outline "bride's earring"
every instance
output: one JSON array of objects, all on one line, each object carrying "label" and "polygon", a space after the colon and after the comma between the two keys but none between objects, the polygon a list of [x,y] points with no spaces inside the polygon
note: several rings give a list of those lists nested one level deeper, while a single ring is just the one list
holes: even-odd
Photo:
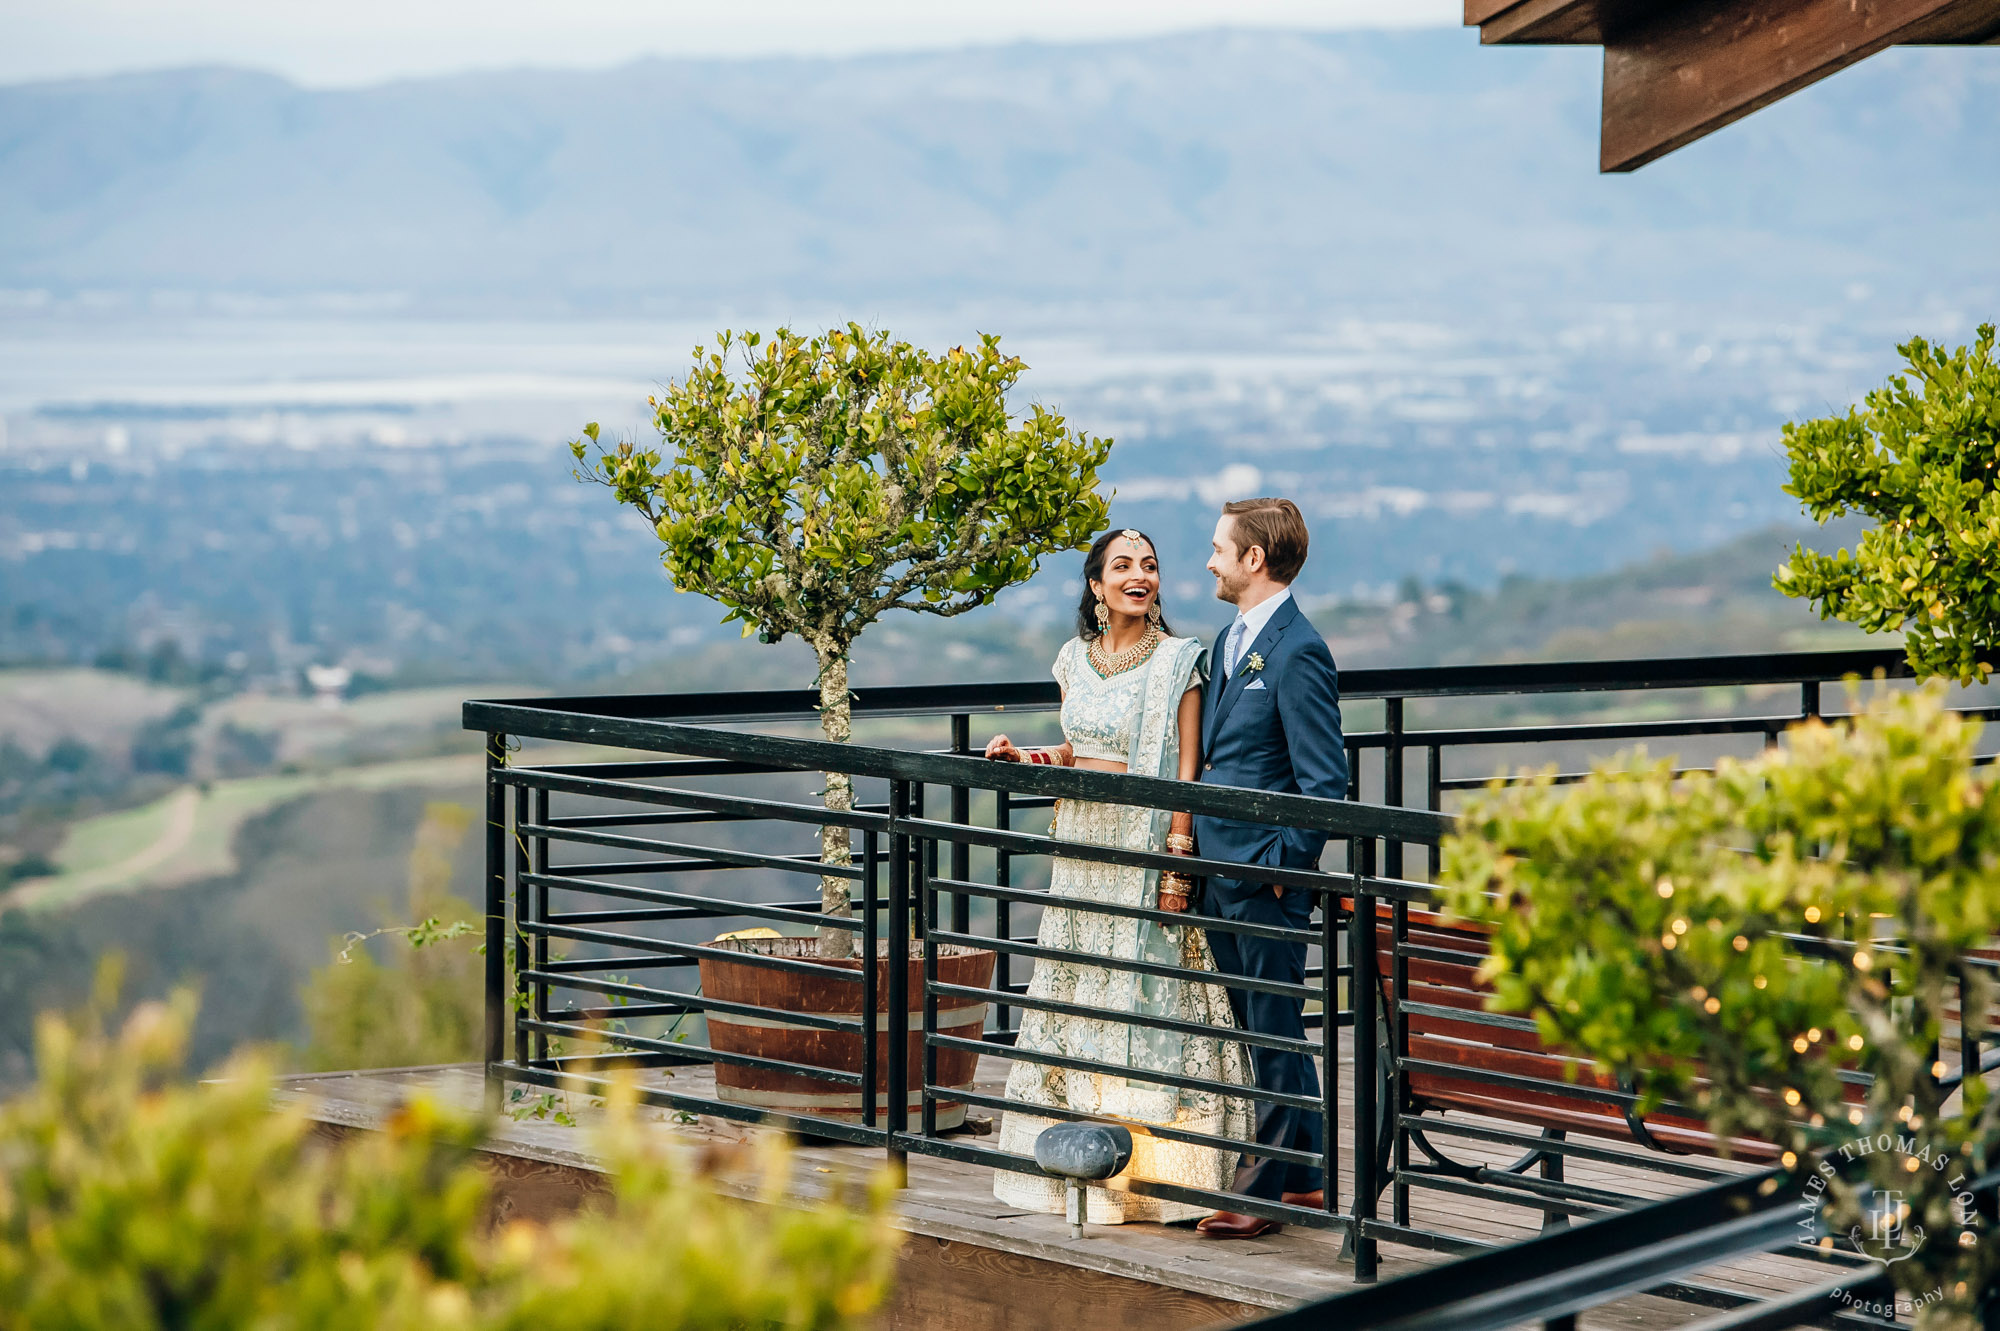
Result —
[{"label": "bride's earring", "polygon": [[1158,627],[1162,619],[1162,611],[1157,597],[1150,606],[1146,616],[1149,626]]},{"label": "bride's earring", "polygon": [[1100,631],[1107,629],[1109,622],[1109,614],[1107,605],[1101,593],[1096,597],[1095,619]]}]

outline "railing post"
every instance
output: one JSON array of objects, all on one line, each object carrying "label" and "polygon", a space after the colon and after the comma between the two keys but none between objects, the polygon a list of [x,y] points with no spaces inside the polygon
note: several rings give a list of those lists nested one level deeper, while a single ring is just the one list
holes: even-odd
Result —
[{"label": "railing post", "polygon": [[484,1065],[485,1101],[488,1114],[497,1114],[503,1105],[504,1079],[497,1070],[505,1059],[507,1020],[506,963],[507,925],[507,857],[509,852],[505,788],[500,778],[506,764],[506,734],[491,731],[486,735],[485,844],[486,876],[484,998]]},{"label": "railing post", "polygon": [[1321,920],[1322,984],[1321,988],[1322,1134],[1323,1209],[1330,1214],[1338,1214],[1339,1106],[1338,1048],[1339,1028],[1338,954],[1340,938],[1339,895],[1330,891],[1321,897]]},{"label": "railing post", "polygon": [[[530,842],[531,866],[536,874],[547,877],[549,866],[549,838],[542,834]],[[537,923],[545,922],[549,907],[549,888],[539,884],[528,892],[530,919]],[[536,970],[546,973],[549,965],[550,942],[546,932],[537,932],[531,941],[532,962]],[[541,1022],[549,1022],[550,985],[545,981],[537,981],[532,989],[534,1017]],[[537,789],[533,794],[533,822],[541,826],[548,826],[551,795],[546,789]],[[549,1054],[547,1033],[539,1031],[535,1033],[534,1052],[537,1060],[546,1060]]]},{"label": "railing post", "polygon": [[[1427,809],[1440,813],[1442,806],[1441,746],[1434,744],[1426,747],[1426,771]],[[1428,881],[1435,884],[1441,871],[1441,844],[1434,841],[1428,846]]]},{"label": "railing post", "polygon": [[1377,1069],[1375,1034],[1377,972],[1375,898],[1366,891],[1367,881],[1375,875],[1375,840],[1368,838],[1360,841],[1360,863],[1354,875],[1353,911],[1350,919],[1349,956],[1355,1083],[1353,1099],[1355,1113],[1353,1227],[1351,1240],[1356,1283],[1373,1282],[1377,1272],[1377,1244],[1366,1232],[1367,1225],[1375,1219],[1378,1193],[1376,1149]]},{"label": "railing post", "polygon": [[[1405,700],[1401,697],[1384,698],[1385,714],[1384,785],[1383,804],[1401,807],[1404,801],[1405,717]],[[1392,838],[1385,842],[1383,871],[1387,877],[1399,879],[1403,877],[1403,843]]]},{"label": "railing post", "polygon": [[530,983],[525,977],[531,966],[528,932],[524,926],[533,923],[538,917],[532,898],[534,889],[522,884],[523,871],[534,872],[534,865],[528,854],[525,828],[530,822],[528,788],[516,785],[513,800],[514,813],[513,834],[511,839],[514,891],[513,953],[514,983],[509,998],[513,1020],[515,1062],[524,1065],[529,1063],[530,1033],[519,1019],[523,995],[528,992]]},{"label": "railing post", "polygon": [[[906,786],[906,803],[905,816],[918,821],[926,818],[926,784],[921,782],[908,782]],[[935,845],[926,839],[906,837],[905,842],[906,852],[911,856],[935,856]],[[918,914],[915,921],[915,937],[920,938],[926,925],[922,915]],[[919,872],[918,867],[913,863],[906,872],[913,877]],[[911,878],[906,877],[906,891]],[[933,873],[935,868],[934,861],[930,866]]]},{"label": "railing post", "polygon": [[1409,1028],[1405,1003],[1409,980],[1408,956],[1409,902],[1400,898],[1392,904],[1391,943],[1391,991],[1394,1002],[1389,1014],[1391,1040],[1390,1101],[1388,1106],[1391,1128],[1392,1221],[1399,1226],[1409,1225],[1409,1141],[1403,1123],[1409,1100],[1404,1065],[1409,1053]]},{"label": "railing post", "polygon": [[[952,750],[955,755],[970,756],[970,714],[960,713],[952,716]],[[970,897],[962,893],[953,893],[950,930],[963,934],[970,932]],[[951,791],[951,821],[962,826],[970,823],[970,790],[963,786],[952,786]],[[969,858],[970,846],[961,842],[953,842],[950,852],[950,876],[956,881],[966,881],[970,874]]]},{"label": "railing post", "polygon": [[[937,1051],[933,1041],[937,1031],[938,1002],[935,987],[938,982],[938,944],[935,938],[941,896],[934,885],[931,858],[925,857],[919,860],[918,904],[925,921],[922,940],[923,977],[921,1074],[922,1078],[920,1130],[925,1138],[937,1136],[937,1107],[933,1088],[937,1083]],[[966,905],[966,899],[962,895],[955,900],[954,912]]]},{"label": "railing post", "polygon": [[876,831],[870,829],[863,832],[861,1014],[864,1079],[862,1125],[871,1128],[877,1125],[877,1070],[881,1063],[880,1027],[883,1023],[877,980],[881,949],[878,943],[878,924],[879,860]]},{"label": "railing post", "polygon": [[911,865],[911,844],[904,826],[910,815],[910,793],[908,783],[897,779],[890,782],[889,910],[889,940],[886,966],[888,991],[885,1030],[890,1036],[887,1058],[887,1107],[888,1159],[899,1187],[907,1184],[907,1152],[899,1143],[908,1132],[908,965],[910,934],[909,878]]},{"label": "railing post", "polygon": [[[1004,899],[996,899],[994,903],[995,915],[995,937],[1003,942],[1011,939],[1011,903]],[[1011,830],[1011,792],[998,789],[996,796],[995,826],[1000,830]],[[995,884],[1002,887],[1011,887],[1011,852],[1003,848],[995,848]],[[1010,991],[1011,977],[1011,953],[1001,949],[996,958],[996,988],[1004,993]],[[1004,1033],[1009,1029],[1011,1010],[1007,1004],[997,1004],[995,1011],[995,1030]]]},{"label": "railing post", "polygon": [[1801,713],[1802,719],[1818,718],[1821,714],[1821,684],[1818,679],[1801,681]]}]

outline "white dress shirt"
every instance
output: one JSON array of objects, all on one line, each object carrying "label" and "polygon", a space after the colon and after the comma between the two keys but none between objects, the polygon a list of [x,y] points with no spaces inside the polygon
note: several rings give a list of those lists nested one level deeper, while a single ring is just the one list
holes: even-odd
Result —
[{"label": "white dress shirt", "polygon": [[1235,663],[1228,659],[1231,636],[1235,635],[1237,622],[1243,625],[1240,651],[1245,657],[1273,615],[1292,596],[1288,586],[1248,611],[1239,614],[1224,641],[1224,679],[1233,677]]}]

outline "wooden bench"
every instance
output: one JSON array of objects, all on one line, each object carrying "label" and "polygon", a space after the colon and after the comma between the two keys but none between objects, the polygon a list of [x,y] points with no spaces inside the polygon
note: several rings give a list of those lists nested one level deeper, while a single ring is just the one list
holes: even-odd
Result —
[{"label": "wooden bench", "polygon": [[[1409,907],[1403,948],[1407,995],[1397,992],[1393,906],[1379,903],[1376,941],[1384,1023],[1388,1031],[1399,1014],[1406,1024],[1408,1114],[1456,1111],[1537,1130],[1552,1142],[1573,1134],[1637,1144],[1656,1153],[1717,1157],[1723,1145],[1700,1117],[1670,1106],[1642,1116],[1617,1099],[1631,1090],[1597,1068],[1591,1059],[1544,1043],[1529,1017],[1487,1011],[1491,988],[1476,976],[1489,951],[1487,934],[1477,926],[1446,922],[1439,913]],[[1733,1137],[1726,1155],[1750,1164],[1775,1164],[1782,1148],[1756,1137]],[[1417,1130],[1410,1135],[1421,1151],[1445,1171],[1494,1176],[1495,1169],[1454,1163]],[[1867,1077],[1857,1073],[1844,1089],[1848,1104],[1866,1103]],[[1532,1151],[1500,1172],[1521,1173],[1551,1153]],[[1382,1141],[1390,1144],[1395,1126],[1385,1120]],[[1381,1060],[1387,1080],[1390,1059]]]}]

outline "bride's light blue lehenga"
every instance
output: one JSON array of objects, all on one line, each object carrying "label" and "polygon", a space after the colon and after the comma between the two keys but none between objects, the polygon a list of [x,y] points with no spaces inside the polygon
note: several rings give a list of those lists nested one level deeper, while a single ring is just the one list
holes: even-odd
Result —
[{"label": "bride's light blue lehenga", "polygon": [[[1037,939],[1041,947],[1077,954],[1077,960],[1037,960],[1028,996],[1084,1006],[1107,1014],[1087,1019],[1022,1008],[1017,1049],[1081,1058],[1126,1068],[1161,1071],[1249,1087],[1254,1079],[1245,1047],[1234,1040],[1139,1028],[1117,1020],[1117,1013],[1143,1014],[1226,1028],[1236,1026],[1225,991],[1218,985],[1141,975],[1089,964],[1091,956],[1148,961],[1214,971],[1214,962],[1203,930],[1052,907],[1045,909]],[[1064,689],[1063,729],[1077,756],[1124,761],[1134,773],[1172,777],[1178,773],[1178,707],[1185,690],[1203,681],[1199,641],[1164,637],[1146,662],[1108,678],[1098,675],[1080,638],[1065,644],[1052,672]],[[1031,1156],[1036,1135],[1058,1120],[1033,1113],[1034,1107],[1056,1107],[1142,1126],[1149,1123],[1246,1141],[1254,1138],[1254,1108],[1247,1099],[1103,1073],[1073,1071],[1022,1060],[1014,1062],[1005,1094],[1024,1108],[1004,1113],[997,1143],[1002,1150]],[[1124,1173],[1089,1190],[1088,1221],[1098,1224],[1195,1219],[1212,1209],[1133,1193],[1126,1186],[1134,1178],[1226,1192],[1233,1180],[1238,1153],[1134,1132],[1134,1157]],[[1085,844],[1163,851],[1170,814],[1128,806],[1063,800],[1051,835]],[[1059,857],[1053,861],[1050,897],[1132,906],[1156,906],[1157,872]],[[1043,1176],[1004,1171],[995,1175],[995,1198],[1025,1209],[1060,1213],[1064,1208],[1063,1184]]]}]

